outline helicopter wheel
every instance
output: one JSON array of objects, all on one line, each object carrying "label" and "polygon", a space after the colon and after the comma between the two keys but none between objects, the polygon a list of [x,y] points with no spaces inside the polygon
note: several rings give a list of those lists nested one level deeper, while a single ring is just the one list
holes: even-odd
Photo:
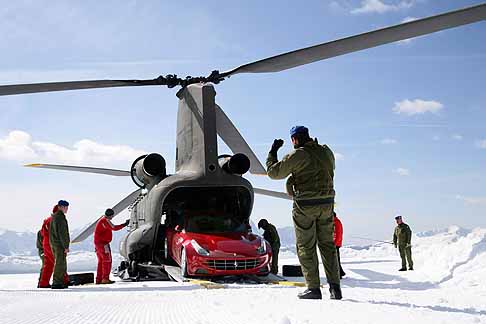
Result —
[{"label": "helicopter wheel", "polygon": [[184,277],[189,277],[189,275],[187,271],[187,257],[185,249],[182,249],[181,258],[181,275]]},{"label": "helicopter wheel", "polygon": [[138,262],[133,260],[132,262],[131,260],[128,268],[128,272],[131,278],[132,277],[137,278],[139,275],[138,266]]}]

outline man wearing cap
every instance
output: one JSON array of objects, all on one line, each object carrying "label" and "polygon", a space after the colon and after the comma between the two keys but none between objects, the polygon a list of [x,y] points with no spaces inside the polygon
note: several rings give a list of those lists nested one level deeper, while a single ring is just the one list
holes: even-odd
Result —
[{"label": "man wearing cap", "polygon": [[258,223],[258,229],[262,228],[264,230],[263,237],[270,245],[272,250],[272,254],[271,273],[276,274],[278,273],[278,257],[280,246],[280,239],[276,227],[265,219],[261,219]]},{"label": "man wearing cap", "polygon": [[290,135],[295,149],[278,161],[277,152],[283,145],[284,141],[280,139],[275,139],[266,161],[268,176],[272,179],[284,179],[289,176],[286,187],[287,191],[294,199],[292,215],[295,229],[297,250],[298,256],[308,289],[297,296],[302,299],[322,299],[320,288],[319,265],[316,249],[316,244],[319,249],[327,278],[331,299],[342,299],[336,249],[333,241],[334,225],[333,216],[334,198],[335,194],[333,182],[335,163],[334,155],[327,145],[319,145],[317,140],[310,139],[308,129],[303,126],[296,126],[291,128]]},{"label": "man wearing cap", "polygon": [[110,284],[114,282],[109,279],[112,263],[112,258],[110,246],[110,242],[112,241],[112,231],[117,231],[128,225],[129,220],[122,224],[118,225],[114,225],[110,220],[114,217],[114,213],[113,209],[108,208],[102,217],[97,222],[94,234],[94,239],[95,249],[98,260],[96,284]]},{"label": "man wearing cap", "polygon": [[68,287],[65,280],[65,276],[67,272],[67,263],[66,258],[69,251],[69,246],[70,240],[68,224],[66,218],[66,214],[69,208],[69,203],[63,199],[58,202],[58,210],[53,214],[50,222],[49,235],[49,242],[54,258],[54,265],[53,282],[51,288],[54,289],[63,289]]},{"label": "man wearing cap", "polygon": [[411,240],[412,232],[409,226],[403,222],[401,215],[395,217],[397,225],[394,232],[393,239],[393,243],[396,249],[398,247],[402,263],[402,265],[399,271],[407,271],[407,261],[408,263],[408,270],[413,270],[413,265],[411,247]]}]

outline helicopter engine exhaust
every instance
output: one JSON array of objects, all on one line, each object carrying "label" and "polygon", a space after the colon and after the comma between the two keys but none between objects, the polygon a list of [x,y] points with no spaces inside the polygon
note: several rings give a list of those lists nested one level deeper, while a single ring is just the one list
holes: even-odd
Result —
[{"label": "helicopter engine exhaust", "polygon": [[147,155],[143,155],[136,159],[132,165],[131,170],[131,174],[132,178],[136,184],[140,187],[148,184],[157,177],[161,176],[164,177],[166,176],[166,163],[164,158],[160,154],[152,153]]},{"label": "helicopter engine exhaust", "polygon": [[250,167],[250,161],[246,154],[238,153],[232,156],[230,155],[222,155],[218,157],[218,162],[221,168],[226,172],[231,174],[242,175],[248,171]]}]

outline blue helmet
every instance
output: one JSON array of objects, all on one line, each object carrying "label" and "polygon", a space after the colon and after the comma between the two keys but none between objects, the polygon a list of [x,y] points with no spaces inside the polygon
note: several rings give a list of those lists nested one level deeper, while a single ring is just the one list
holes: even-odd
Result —
[{"label": "blue helmet", "polygon": [[295,126],[290,129],[290,135],[291,137],[297,134],[304,134],[308,135],[308,128],[307,128],[304,126]]},{"label": "blue helmet", "polygon": [[69,206],[69,203],[68,202],[64,200],[60,200],[58,203],[59,206]]}]

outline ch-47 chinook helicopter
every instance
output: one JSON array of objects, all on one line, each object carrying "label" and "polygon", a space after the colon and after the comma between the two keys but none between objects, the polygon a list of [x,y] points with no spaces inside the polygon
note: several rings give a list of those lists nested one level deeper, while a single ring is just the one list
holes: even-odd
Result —
[{"label": "ch-47 chinook helicopter", "polygon": [[[130,209],[130,229],[122,241],[120,251],[133,277],[139,268],[145,265],[163,265],[169,259],[176,259],[183,271],[187,272],[188,255],[181,255],[179,259],[167,238],[168,229],[182,233],[185,217],[201,213],[218,217],[229,216],[229,222],[236,222],[235,232],[238,225],[248,225],[253,203],[254,193],[289,199],[285,193],[254,188],[242,175],[248,171],[253,174],[266,174],[265,169],[237,129],[215,101],[216,92],[213,85],[239,73],[264,73],[277,72],[337,56],[476,22],[486,20],[486,3],[385,28],[289,52],[243,65],[225,72],[213,71],[208,77],[187,77],[182,79],[173,74],[148,80],[100,80],[8,85],[0,86],[0,95],[10,95],[83,89],[136,86],[154,86],[183,87],[176,93],[179,100],[177,123],[176,158],[175,174],[167,176],[163,157],[155,153],[138,157],[128,171],[77,166],[42,164],[32,164],[28,166],[35,167],[130,177],[139,188],[114,206],[115,215],[126,209]],[[239,251],[235,251],[231,262],[213,260],[213,268],[221,261],[225,269],[235,270],[255,267],[257,264],[239,263]],[[219,155],[217,144],[218,134],[233,152],[233,156]],[[96,221],[75,238],[73,242],[82,241],[93,233]],[[209,247],[196,243],[192,246],[199,254],[208,252]],[[265,248],[264,243],[260,240],[256,249]],[[211,224],[206,218],[203,227]],[[209,274],[203,271],[199,274]]]}]

